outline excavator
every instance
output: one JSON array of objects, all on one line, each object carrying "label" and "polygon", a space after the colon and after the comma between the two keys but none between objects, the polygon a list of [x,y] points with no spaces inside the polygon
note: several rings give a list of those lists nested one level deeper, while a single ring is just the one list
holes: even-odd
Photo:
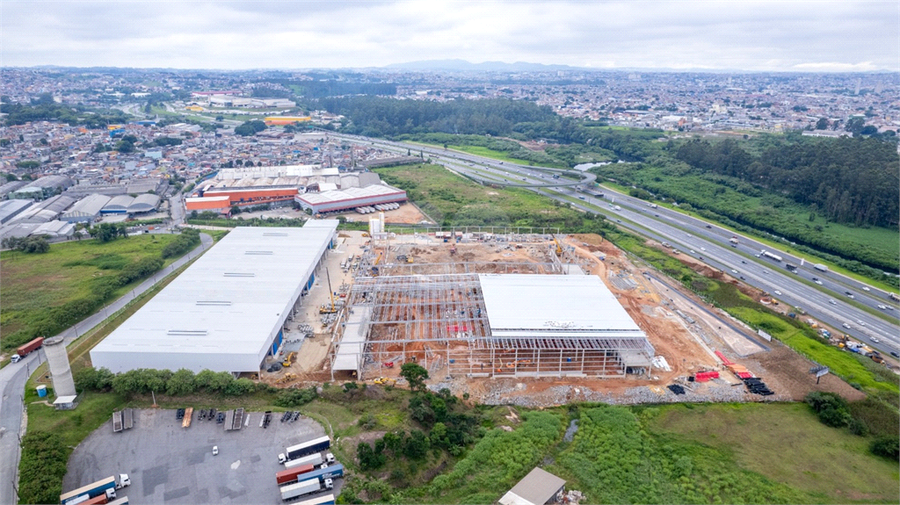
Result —
[{"label": "excavator", "polygon": [[555,251],[557,256],[561,256],[563,251],[561,246],[557,238],[554,235],[553,240],[556,248]]}]

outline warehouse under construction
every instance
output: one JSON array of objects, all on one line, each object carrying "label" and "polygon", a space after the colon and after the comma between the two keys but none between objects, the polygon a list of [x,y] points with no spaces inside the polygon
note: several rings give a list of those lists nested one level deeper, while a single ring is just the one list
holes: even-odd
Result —
[{"label": "warehouse under construction", "polygon": [[598,276],[565,274],[570,270],[558,261],[542,263],[471,262],[456,256],[457,262],[439,264],[429,263],[378,265],[383,255],[372,253],[371,266],[359,269],[347,299],[341,332],[331,354],[331,376],[355,373],[361,380],[381,375],[405,362],[417,362],[434,375],[457,377],[622,377],[629,373],[649,374],[655,351],[648,338]]}]

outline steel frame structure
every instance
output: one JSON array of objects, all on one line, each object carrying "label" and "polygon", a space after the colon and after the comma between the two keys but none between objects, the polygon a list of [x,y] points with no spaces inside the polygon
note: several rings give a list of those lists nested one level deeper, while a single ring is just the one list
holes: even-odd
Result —
[{"label": "steel frame structure", "polygon": [[[365,342],[359,349],[357,374],[359,378],[391,374],[386,365],[396,366],[409,361],[417,362],[429,370],[430,376],[509,377],[623,377],[630,366],[649,373],[654,350],[642,331],[632,336],[622,332],[607,336],[588,335],[588,330],[554,328],[553,335],[541,336],[538,330],[528,337],[493,337],[477,273],[486,270],[496,274],[498,265],[520,273],[561,273],[560,263],[489,263],[461,262],[436,264],[395,264],[381,269],[381,276],[369,276],[369,268],[361,268],[348,296],[348,309],[366,310],[367,318],[342,318],[343,333],[365,334]],[[332,379],[337,351],[335,346],[331,351]],[[424,271],[430,274],[415,274]]]}]

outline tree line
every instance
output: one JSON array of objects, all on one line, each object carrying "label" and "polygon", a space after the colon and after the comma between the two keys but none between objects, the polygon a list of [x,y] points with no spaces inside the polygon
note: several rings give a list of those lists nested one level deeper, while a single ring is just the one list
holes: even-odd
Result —
[{"label": "tree line", "polygon": [[863,226],[896,227],[900,210],[900,180],[897,176],[898,156],[895,144],[868,138],[810,139],[796,138],[783,138],[756,154],[751,154],[734,140],[730,139],[715,143],[695,138],[678,146],[672,145],[676,158],[699,170],[730,176],[749,183],[753,187],[787,195],[796,202],[808,206],[812,212],[820,214],[835,222]]},{"label": "tree line", "polygon": [[110,124],[125,123],[131,120],[133,117],[117,109],[93,109],[79,105],[61,104],[55,102],[49,93],[45,93],[25,104],[12,102],[8,97],[1,97],[0,112],[7,114],[4,121],[7,126],[23,124],[36,121],[58,121],[73,126],[84,126],[91,129],[103,128]]}]

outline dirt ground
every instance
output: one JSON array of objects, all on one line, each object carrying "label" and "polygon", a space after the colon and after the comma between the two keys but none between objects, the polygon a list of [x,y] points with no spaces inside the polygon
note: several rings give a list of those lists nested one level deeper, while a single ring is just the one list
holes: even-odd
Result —
[{"label": "dirt ground", "polygon": [[[401,204],[398,209],[388,211],[384,211],[386,224],[432,224],[422,212],[412,203],[407,202]],[[363,222],[367,223],[373,217],[377,217],[379,213],[361,214],[354,212],[339,213],[336,217],[345,217],[347,221],[354,222]]]},{"label": "dirt ground", "polygon": [[[653,368],[650,376],[629,375],[619,378],[469,378],[456,376],[448,380],[446,366],[432,373],[432,387],[448,387],[456,394],[468,393],[474,400],[489,403],[511,403],[538,407],[577,401],[604,401],[612,403],[637,403],[679,401],[728,401],[801,400],[810,390],[834,391],[852,400],[864,396],[836,376],[826,375],[816,384],[815,376],[808,373],[813,363],[778,343],[762,342],[752,330],[702,302],[675,282],[654,271],[641,269],[631,263],[623,252],[597,235],[570,235],[561,240],[559,261],[592,275],[599,276],[647,336],[656,353],[664,362]],[[381,245],[382,267],[396,266],[394,275],[408,274],[399,255],[411,257],[417,273],[449,273],[448,268],[466,262],[468,271],[516,273],[548,273],[554,260],[556,245],[547,239],[529,242],[523,237],[508,241],[445,243],[429,235],[397,237]],[[296,381],[287,384],[299,386],[310,382],[331,380],[328,364],[334,336],[331,328],[321,328],[317,307],[328,302],[327,288],[321,289],[325,282],[321,278],[303,305],[308,308],[298,320],[306,319],[316,324],[316,335],[303,341],[299,361],[288,370],[297,375]],[[354,282],[349,272],[341,273],[339,262],[372,249],[372,244],[358,232],[342,232],[342,241],[328,262],[333,284]],[[714,351],[718,351],[764,380],[776,394],[770,398],[748,394],[740,381],[724,368]],[[704,384],[687,382],[687,377],[702,370],[719,370],[720,378]],[[699,271],[728,280],[727,275],[688,258],[682,260]],[[688,395],[676,397],[664,388],[671,384],[681,384],[688,389]],[[737,284],[747,295],[760,299],[760,291]],[[412,344],[406,351],[418,351],[425,358],[425,347]],[[381,371],[384,376],[398,376],[399,367]],[[401,329],[380,327],[378,334]],[[273,374],[267,382],[274,381],[281,374]],[[424,265],[435,265],[432,272]],[[343,376],[335,380],[350,380]]]}]

